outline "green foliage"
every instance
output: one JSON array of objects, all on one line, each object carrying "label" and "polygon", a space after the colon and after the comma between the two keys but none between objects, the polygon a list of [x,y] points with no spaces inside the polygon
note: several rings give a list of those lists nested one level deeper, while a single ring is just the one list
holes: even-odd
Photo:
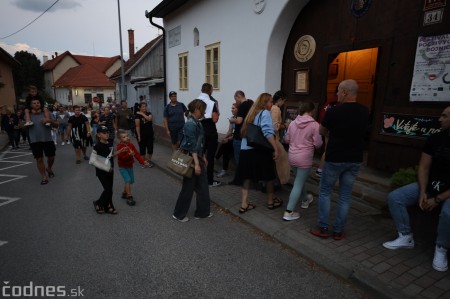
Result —
[{"label": "green foliage", "polygon": [[15,86],[15,89],[17,97],[25,97],[28,93],[28,85],[34,85],[40,90],[44,90],[44,73],[40,61],[35,54],[30,53],[26,51],[19,51],[14,54],[15,59],[20,62],[20,66],[15,67],[13,70],[13,74]]},{"label": "green foliage", "polygon": [[414,166],[416,167],[401,168],[391,176],[391,183],[392,187],[397,188],[417,181],[417,172],[418,166]]}]

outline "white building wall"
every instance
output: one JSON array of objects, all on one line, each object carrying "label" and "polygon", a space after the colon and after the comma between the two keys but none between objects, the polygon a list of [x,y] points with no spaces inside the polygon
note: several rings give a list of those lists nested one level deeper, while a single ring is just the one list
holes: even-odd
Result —
[{"label": "white building wall", "polygon": [[[265,7],[262,13],[258,14],[254,11],[254,1],[230,0],[226,1],[212,0],[190,1],[175,12],[163,19],[167,36],[166,40],[167,72],[167,91],[176,90],[180,101],[186,104],[199,95],[201,86],[205,81],[205,46],[220,42],[220,89],[213,92],[213,97],[219,101],[221,116],[217,125],[219,133],[225,133],[228,128],[227,118],[230,114],[231,105],[234,101],[234,92],[239,89],[244,91],[247,98],[256,99],[260,93],[265,92],[273,93],[279,89],[281,84],[281,73],[283,53],[288,36],[294,22],[303,7],[310,0],[281,0],[273,1],[265,0]],[[179,91],[178,66],[178,54],[188,52],[188,72],[189,76],[188,91]],[[169,31],[181,25],[181,44],[170,48],[168,35]],[[194,27],[199,30],[199,46],[194,47]]]}]

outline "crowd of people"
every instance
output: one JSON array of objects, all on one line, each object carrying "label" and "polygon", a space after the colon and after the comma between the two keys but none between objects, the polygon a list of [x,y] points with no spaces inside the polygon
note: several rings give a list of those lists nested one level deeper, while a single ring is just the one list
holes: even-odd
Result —
[{"label": "crowd of people", "polygon": [[[276,196],[274,185],[287,183],[292,168],[295,177],[287,204],[281,218],[286,221],[293,221],[302,217],[296,209],[299,199],[301,208],[307,209],[314,200],[313,195],[306,190],[305,183],[312,169],[314,152],[325,146],[319,173],[320,179],[317,212],[317,224],[309,233],[320,238],[332,237],[336,242],[346,237],[345,229],[351,202],[352,189],[363,160],[365,138],[369,122],[369,108],[357,102],[358,86],[356,80],[346,79],[338,85],[335,98],[321,114],[320,123],[314,119],[317,107],[311,102],[305,101],[300,104],[299,113],[294,120],[287,122],[281,116],[281,109],[288,96],[281,91],[260,94],[255,101],[246,98],[243,90],[237,90],[234,95],[235,101],[232,105],[228,131],[220,141],[216,126],[220,116],[218,101],[212,97],[213,87],[208,83],[203,84],[200,95],[186,106],[177,100],[177,92],[169,92],[170,101],[164,109],[164,126],[172,145],[172,151],[179,150],[193,157],[194,176],[183,178],[182,186],[172,216],[177,221],[188,222],[187,214],[194,194],[196,194],[196,218],[211,218],[209,187],[219,187],[222,183],[219,179],[228,175],[229,160],[233,157],[236,165],[235,177],[227,184],[241,186],[241,204],[238,212],[243,214],[257,208],[249,199],[250,182],[263,183],[267,199],[266,208],[271,210],[284,207],[284,200]],[[134,182],[133,163],[136,158],[143,167],[152,167],[153,142],[154,138],[152,113],[148,111],[146,102],[139,103],[134,113],[122,100],[120,110],[113,113],[107,105],[101,112],[82,113],[82,107],[74,106],[72,115],[60,106],[52,118],[37,97],[31,97],[30,105],[22,119],[23,125],[19,125],[19,115],[8,110],[2,120],[2,128],[4,119],[15,126],[28,128],[27,136],[42,179],[41,184],[45,185],[54,174],[52,170],[57,140],[51,138],[51,132],[56,130],[62,144],[71,143],[75,149],[76,163],[81,163],[81,156],[96,167],[96,174],[104,189],[98,200],[94,201],[95,212],[117,214],[113,204],[112,186],[114,169],[113,157],[117,155],[119,171],[124,181],[124,187],[122,195],[129,205],[136,205],[130,190]],[[441,132],[430,137],[424,149],[419,165],[418,182],[393,191],[388,198],[389,208],[398,230],[398,238],[382,244],[386,249],[413,248],[414,242],[406,207],[417,204],[424,210],[441,209],[433,266],[438,271],[448,270],[447,249],[450,245],[449,223],[450,219],[450,107],[446,107],[439,119],[442,128]],[[330,233],[331,195],[338,180],[339,185],[335,220]],[[223,158],[222,168],[216,175],[214,171],[215,160]],[[130,141],[130,135],[137,138],[139,152]],[[89,159],[85,148],[93,144],[93,154]],[[10,138],[13,149],[17,146],[15,132]],[[115,135],[118,139],[117,150],[113,149]],[[47,158],[47,166],[43,159],[44,154]],[[25,126],[28,121],[33,124]]]}]

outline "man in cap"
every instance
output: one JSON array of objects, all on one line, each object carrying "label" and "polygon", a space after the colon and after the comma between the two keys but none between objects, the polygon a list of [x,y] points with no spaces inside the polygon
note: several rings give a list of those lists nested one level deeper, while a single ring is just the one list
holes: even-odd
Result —
[{"label": "man in cap", "polygon": [[163,120],[167,135],[171,138],[172,150],[176,150],[178,148],[180,143],[183,136],[183,129],[185,121],[184,117],[188,115],[188,110],[184,104],[177,101],[177,93],[174,91],[170,91],[169,96],[170,102],[165,106],[163,114]]}]

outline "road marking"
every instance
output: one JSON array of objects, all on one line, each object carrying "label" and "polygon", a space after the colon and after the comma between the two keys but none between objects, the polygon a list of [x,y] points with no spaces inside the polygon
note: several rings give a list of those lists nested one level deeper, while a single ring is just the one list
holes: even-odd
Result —
[{"label": "road marking", "polygon": [[[28,176],[20,175],[10,175],[0,174],[0,177],[11,177],[11,179],[4,181],[0,182],[0,184],[2,184],[16,180],[21,179],[26,177]],[[0,198],[1,200],[1,196]]]},{"label": "road marking", "polygon": [[[19,152],[10,152],[5,154],[4,154],[0,156],[0,160],[5,160],[15,158],[21,157],[33,155],[31,153],[27,152],[23,152],[22,154]],[[10,154],[13,156],[6,156],[6,154]]]},{"label": "road marking", "polygon": [[[2,246],[8,243],[7,241],[1,241],[0,239],[0,246]],[[8,283],[9,283],[9,282],[8,281]]]},{"label": "road marking", "polygon": [[0,160],[0,166],[2,162],[3,163],[15,163],[16,165],[0,168],[0,171],[12,168],[21,166],[33,163],[31,162],[14,161],[12,161]]},{"label": "road marking", "polygon": [[11,203],[20,199],[21,198],[9,197],[4,197],[0,196],[0,206],[1,206]]}]

